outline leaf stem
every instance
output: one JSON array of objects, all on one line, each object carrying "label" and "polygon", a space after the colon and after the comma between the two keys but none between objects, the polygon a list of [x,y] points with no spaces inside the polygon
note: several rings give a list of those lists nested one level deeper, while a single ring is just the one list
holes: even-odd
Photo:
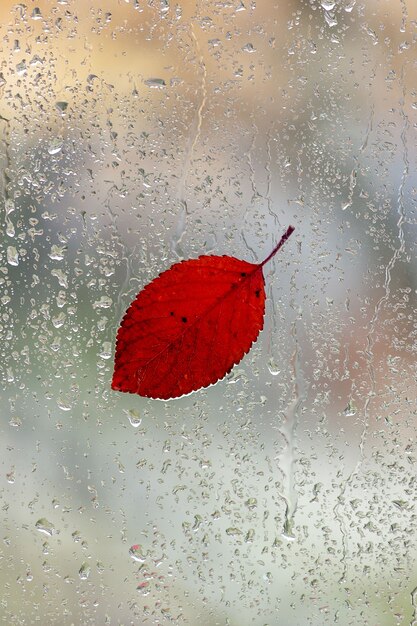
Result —
[{"label": "leaf stem", "polygon": [[267,256],[265,260],[259,264],[259,267],[263,267],[279,250],[294,231],[295,227],[291,225],[290,225],[282,236],[280,240],[271,253]]}]

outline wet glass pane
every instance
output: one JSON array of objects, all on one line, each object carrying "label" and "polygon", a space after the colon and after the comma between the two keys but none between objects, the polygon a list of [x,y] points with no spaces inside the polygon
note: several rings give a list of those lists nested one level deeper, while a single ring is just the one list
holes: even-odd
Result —
[{"label": "wet glass pane", "polygon": [[[416,164],[417,92],[416,79],[417,5],[410,0],[233,0],[229,1],[111,0],[42,0],[17,4],[4,0],[0,4],[0,175],[1,207],[0,322],[2,377],[1,430],[1,621],[5,624],[201,624],[205,626],[368,624],[383,626],[417,623],[416,476],[417,217]],[[267,299],[264,328],[254,347],[226,378],[215,385],[174,401],[158,401],[110,390],[116,332],[127,306],[144,286],[173,263],[204,254],[226,254],[255,263],[266,257],[290,223],[296,232],[265,269]]]}]

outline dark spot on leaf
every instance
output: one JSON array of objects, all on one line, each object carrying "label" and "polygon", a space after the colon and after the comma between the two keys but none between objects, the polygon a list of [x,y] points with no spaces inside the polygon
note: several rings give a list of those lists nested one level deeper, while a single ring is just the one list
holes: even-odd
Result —
[{"label": "dark spot on leaf", "polygon": [[241,276],[244,277],[246,276],[246,272],[241,272]]},{"label": "dark spot on leaf", "polygon": [[174,312],[172,310],[170,313],[171,316],[174,316]]},{"label": "dark spot on leaf", "polygon": [[260,293],[260,289],[257,289],[255,292],[256,297],[259,298]]},{"label": "dark spot on leaf", "polygon": [[182,322],[185,323],[187,322],[187,318],[186,317],[182,317]]}]

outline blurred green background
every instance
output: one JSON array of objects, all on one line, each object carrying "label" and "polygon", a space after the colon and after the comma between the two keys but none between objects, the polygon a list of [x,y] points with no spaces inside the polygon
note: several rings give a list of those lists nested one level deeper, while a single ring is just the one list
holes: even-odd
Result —
[{"label": "blurred green background", "polygon": [[[19,4],[3,0],[0,7],[0,99],[2,254],[0,273],[2,394],[1,413],[1,624],[158,624],[292,626],[335,624],[406,625],[417,624],[416,408],[417,288],[416,240],[417,5],[409,0],[209,0],[198,2],[159,0],[45,0]],[[205,253],[228,254],[251,261],[264,258],[290,222],[297,231],[266,270],[268,300],[265,329],[249,355],[218,385],[169,403],[112,392],[110,388],[115,336],[122,315],[138,290],[173,262]]]}]

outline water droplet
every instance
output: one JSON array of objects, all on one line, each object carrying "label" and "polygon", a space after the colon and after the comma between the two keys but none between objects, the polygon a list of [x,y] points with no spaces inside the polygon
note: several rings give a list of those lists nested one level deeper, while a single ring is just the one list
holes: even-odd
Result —
[{"label": "water droplet", "polygon": [[406,510],[409,508],[409,504],[407,501],[403,500],[394,500],[392,501],[394,505],[395,506],[401,510]]},{"label": "water droplet", "polygon": [[88,563],[84,562],[81,566],[78,573],[79,573],[79,578],[82,580],[87,580],[90,574],[91,570],[91,569]]},{"label": "water droplet", "polygon": [[57,316],[52,317],[52,323],[55,328],[59,328],[63,326],[65,322],[66,318],[66,314],[64,312],[60,312]]},{"label": "water droplet", "polygon": [[356,0],[350,0],[344,7],[345,12],[346,12],[350,13],[353,9],[356,3]]},{"label": "water droplet", "polygon": [[59,112],[64,113],[65,113],[66,110],[68,106],[68,102],[62,101],[57,101],[55,105]]},{"label": "water droplet", "polygon": [[67,275],[60,269],[54,269],[51,271],[51,275],[57,278],[60,286],[61,286],[67,289],[68,287],[68,282]]},{"label": "water droplet", "polygon": [[42,15],[40,9],[37,7],[35,7],[32,12],[31,16],[33,20],[38,20],[42,19]]},{"label": "water droplet", "polygon": [[62,260],[67,249],[67,246],[64,245],[60,246],[56,245],[52,245],[51,250],[51,252],[47,255],[53,260]]},{"label": "water droplet", "polygon": [[346,407],[343,412],[346,417],[350,417],[355,415],[357,411],[357,409],[352,400],[349,400],[349,401]]},{"label": "water droplet", "polygon": [[167,459],[168,460],[165,460],[162,466],[161,470],[161,474],[165,474],[171,465],[171,460]]},{"label": "water droplet", "polygon": [[15,205],[12,199],[8,198],[5,202],[5,210],[6,216],[7,216],[15,210]]},{"label": "water droplet", "polygon": [[30,66],[36,66],[43,65],[43,61],[39,55],[34,55],[30,61],[29,62]]},{"label": "water droplet", "polygon": [[293,533],[293,522],[294,524],[292,517],[288,517],[288,510],[287,508],[284,524],[283,531],[280,535],[285,539],[290,542],[295,541],[295,536]]},{"label": "water droplet", "polygon": [[22,422],[21,418],[17,416],[13,416],[9,421],[9,425],[16,428],[20,428],[22,424]]},{"label": "water droplet", "polygon": [[158,78],[149,78],[144,81],[144,84],[151,88],[157,88],[161,89],[165,87],[166,83],[164,79]]},{"label": "water droplet", "polygon": [[226,534],[230,536],[237,536],[242,534],[242,531],[237,527],[230,527],[226,529]]},{"label": "water droplet", "polygon": [[113,302],[111,298],[107,296],[102,296],[99,301],[97,301],[93,303],[93,307],[94,309],[99,308],[109,308],[111,307]]},{"label": "water droplet", "polygon": [[64,143],[62,138],[58,137],[57,137],[53,139],[52,139],[48,147],[48,152],[50,155],[54,155],[60,152],[62,149]]},{"label": "water droplet", "polygon": [[15,235],[15,229],[14,225],[10,219],[6,217],[6,233],[9,237],[13,238]]},{"label": "water droplet", "polygon": [[398,48],[398,52],[401,53],[409,49],[411,44],[407,41],[405,41],[400,44],[399,44]]},{"label": "water droplet", "polygon": [[253,45],[252,43],[246,43],[242,48],[242,50],[246,52],[251,53],[255,52],[256,50]]},{"label": "water droplet", "polygon": [[201,526],[203,522],[203,520],[202,516],[197,514],[197,515],[194,516],[194,525],[193,523],[192,529],[193,531],[197,531]]},{"label": "water droplet", "polygon": [[227,384],[234,384],[239,382],[240,381],[247,381],[247,378],[245,374],[245,370],[241,369],[238,369],[234,368],[231,373],[227,376]]},{"label": "water droplet", "polygon": [[112,343],[107,341],[106,341],[102,343],[102,347],[100,352],[99,355],[102,359],[107,360],[111,358],[112,354]]},{"label": "water droplet", "polygon": [[271,583],[273,578],[271,572],[267,572],[263,575],[263,579],[268,582]]},{"label": "water droplet", "polygon": [[61,395],[57,398],[56,402],[58,407],[63,411],[67,412],[71,410],[72,409],[72,405],[71,401],[67,398],[66,398]]},{"label": "water droplet", "polygon": [[26,62],[27,61],[23,60],[21,62],[16,65],[16,73],[21,76],[25,74],[27,70]]},{"label": "water droplet", "polygon": [[40,532],[41,532],[49,536],[51,536],[56,533],[56,531],[54,525],[45,518],[40,518],[35,524],[35,528]]},{"label": "water droplet", "polygon": [[327,24],[330,28],[337,26],[337,20],[334,14],[335,13],[325,11],[324,13],[324,17]]},{"label": "water droplet", "polygon": [[280,374],[281,370],[279,369],[278,365],[273,357],[271,357],[268,362],[268,369],[271,375],[276,376],[279,374]]},{"label": "water droplet", "polygon": [[14,266],[18,266],[19,264],[19,258],[17,250],[14,246],[8,246],[7,251],[7,260],[8,264]]},{"label": "water droplet", "polygon": [[130,423],[135,428],[139,427],[142,421],[142,419],[138,411],[134,409],[129,409],[124,411],[127,415]]},{"label": "water droplet", "polygon": [[331,11],[335,6],[335,1],[331,0],[322,0],[321,3],[322,8],[327,11]]},{"label": "water droplet", "polygon": [[57,352],[60,350],[61,342],[61,338],[60,336],[56,336],[51,342],[50,347],[52,351]]},{"label": "water droplet", "polygon": [[132,559],[137,562],[144,563],[145,561],[145,557],[143,553],[142,548],[139,544],[133,544],[129,550],[129,554]]},{"label": "water droplet", "polygon": [[376,33],[375,32],[375,31],[368,27],[366,27],[365,30],[367,33],[371,38],[373,42],[373,45],[377,45],[378,43],[378,38]]}]

